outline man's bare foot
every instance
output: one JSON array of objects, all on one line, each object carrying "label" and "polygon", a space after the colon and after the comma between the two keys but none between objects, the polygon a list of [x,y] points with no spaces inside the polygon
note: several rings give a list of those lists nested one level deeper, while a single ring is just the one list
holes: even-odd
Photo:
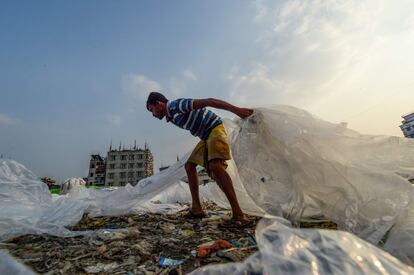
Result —
[{"label": "man's bare foot", "polygon": [[224,228],[242,228],[254,226],[254,220],[252,220],[248,219],[245,215],[241,216],[234,216],[229,220],[225,220],[223,223],[219,224],[219,227]]},{"label": "man's bare foot", "polygon": [[192,209],[194,208],[190,208],[188,213],[184,216],[187,218],[192,219],[201,219],[206,217],[206,215],[204,211],[202,210],[198,210],[196,211]]},{"label": "man's bare foot", "polygon": [[241,214],[243,215],[233,215],[231,219],[237,221],[242,221],[246,222],[244,221],[249,221],[249,220],[245,214]]}]

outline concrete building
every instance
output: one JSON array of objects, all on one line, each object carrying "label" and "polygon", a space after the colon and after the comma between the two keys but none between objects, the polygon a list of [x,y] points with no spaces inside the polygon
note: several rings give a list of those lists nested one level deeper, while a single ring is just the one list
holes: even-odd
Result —
[{"label": "concrete building", "polygon": [[103,185],[105,184],[106,166],[106,164],[105,159],[98,154],[93,154],[91,156],[89,168],[89,172],[87,180],[87,184],[90,185],[92,184]]},{"label": "concrete building", "polygon": [[406,115],[402,116],[403,119],[402,124],[400,127],[403,132],[404,136],[408,138],[414,138],[414,112],[413,112]]},{"label": "concrete building", "polygon": [[110,145],[110,149],[107,153],[106,164],[106,175],[105,186],[124,186],[128,183],[134,185],[141,179],[153,175],[153,156],[146,144],[144,149],[138,148],[135,146],[131,149],[121,149],[121,144],[118,150],[113,149]]}]

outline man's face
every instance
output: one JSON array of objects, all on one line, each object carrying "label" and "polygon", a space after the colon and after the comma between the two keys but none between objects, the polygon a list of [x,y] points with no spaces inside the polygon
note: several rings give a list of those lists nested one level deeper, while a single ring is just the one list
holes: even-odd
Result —
[{"label": "man's face", "polygon": [[161,120],[162,119],[164,118],[165,114],[165,104],[161,102],[157,101],[156,104],[149,104],[148,107],[149,111],[153,114],[153,116]]}]

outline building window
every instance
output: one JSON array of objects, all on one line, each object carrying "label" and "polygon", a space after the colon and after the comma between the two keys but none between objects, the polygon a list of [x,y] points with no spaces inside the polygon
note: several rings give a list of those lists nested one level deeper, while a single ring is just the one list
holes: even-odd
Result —
[{"label": "building window", "polygon": [[125,178],[126,177],[126,173],[125,172],[121,172],[120,174],[120,178]]},{"label": "building window", "polygon": [[90,166],[91,169],[95,168],[95,166],[96,165],[92,164]]},{"label": "building window", "polygon": [[122,169],[126,169],[126,164],[124,163],[122,163],[120,168]]},{"label": "building window", "polygon": [[107,185],[109,186],[113,186],[113,182],[108,182]]},{"label": "building window", "polygon": [[124,155],[121,155],[121,160],[126,160],[126,157],[128,156]]},{"label": "building window", "polygon": [[130,155],[129,158],[129,160],[134,160],[134,155]]},{"label": "building window", "polygon": [[133,168],[134,167],[134,163],[129,163],[128,166],[128,168]]},{"label": "building window", "polygon": [[121,181],[120,184],[121,186],[125,186],[125,181]]},{"label": "building window", "polygon": [[90,173],[90,177],[93,177],[94,174],[92,173]]},{"label": "building window", "polygon": [[109,167],[111,169],[115,169],[115,164],[110,164]]},{"label": "building window", "polygon": [[116,156],[114,155],[112,156],[110,156],[110,160],[113,161],[117,160],[116,159]]},{"label": "building window", "polygon": [[109,179],[114,179],[115,173],[109,173]]},{"label": "building window", "polygon": [[138,154],[138,159],[143,159],[143,155],[141,153],[139,156]]},{"label": "building window", "polygon": [[137,163],[137,167],[140,168],[144,167],[143,166],[143,163]]},{"label": "building window", "polygon": [[128,178],[133,178],[133,174],[135,173],[131,172],[128,172]]},{"label": "building window", "polygon": [[142,171],[138,171],[137,173],[136,171],[137,177],[141,178],[142,176],[143,178],[143,172]]}]

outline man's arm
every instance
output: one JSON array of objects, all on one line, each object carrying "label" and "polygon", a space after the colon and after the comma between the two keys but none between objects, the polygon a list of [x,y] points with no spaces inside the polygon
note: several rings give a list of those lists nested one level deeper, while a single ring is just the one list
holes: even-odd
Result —
[{"label": "man's arm", "polygon": [[205,107],[212,107],[214,108],[226,110],[231,112],[237,115],[242,118],[246,118],[250,116],[253,112],[253,109],[245,108],[240,108],[222,100],[217,99],[213,98],[209,98],[207,99],[194,99],[193,104],[193,109],[197,109]]}]

